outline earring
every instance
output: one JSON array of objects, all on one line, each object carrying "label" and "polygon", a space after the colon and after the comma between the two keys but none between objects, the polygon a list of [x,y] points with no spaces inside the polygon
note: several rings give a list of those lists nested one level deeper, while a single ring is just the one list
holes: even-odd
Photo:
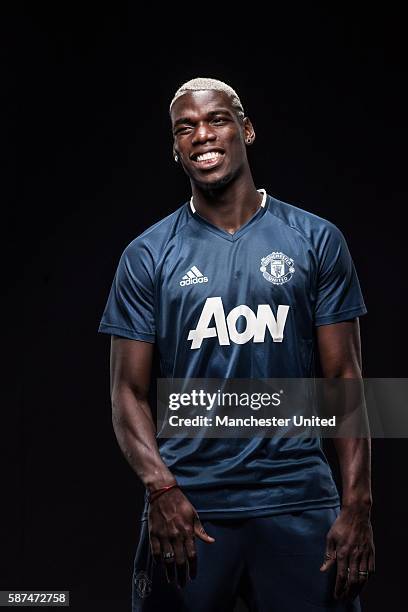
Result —
[{"label": "earring", "polygon": [[251,143],[251,139],[249,138],[246,140],[247,144],[250,144]]},{"label": "earring", "polygon": [[177,164],[178,162],[178,155],[176,155],[178,154],[174,155],[174,160]]}]

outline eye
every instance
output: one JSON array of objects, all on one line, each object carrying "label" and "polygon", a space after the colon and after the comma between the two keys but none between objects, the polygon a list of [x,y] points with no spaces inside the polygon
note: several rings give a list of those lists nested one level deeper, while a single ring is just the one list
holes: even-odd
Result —
[{"label": "eye", "polygon": [[188,131],[192,129],[191,126],[181,126],[175,130],[174,134],[177,135],[188,133]]},{"label": "eye", "polygon": [[225,123],[226,121],[225,119],[220,117],[217,117],[212,120],[212,123],[219,124]]}]

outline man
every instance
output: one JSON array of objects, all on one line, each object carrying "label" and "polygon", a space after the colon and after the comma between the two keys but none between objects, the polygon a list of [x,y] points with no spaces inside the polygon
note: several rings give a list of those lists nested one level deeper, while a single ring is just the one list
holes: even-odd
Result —
[{"label": "man", "polygon": [[219,80],[197,78],[183,84],[170,103],[174,159],[189,176],[193,198],[131,242],[122,254],[99,330],[111,335],[111,385],[114,429],[122,451],[148,491],[133,576],[133,610],[152,610],[208,612],[233,610],[237,592],[244,597],[252,611],[360,610],[358,593],[375,567],[371,525],[370,448],[368,439],[335,439],[344,487],[341,502],[319,439],[264,437],[228,439],[168,438],[157,443],[156,430],[147,398],[154,345],[159,351],[162,376],[172,378],[309,378],[315,376],[314,357],[316,344],[325,378],[361,378],[361,365],[358,317],[366,312],[354,266],[341,232],[330,222],[278,200],[254,185],[246,153],[255,140],[255,131],[234,89]]}]

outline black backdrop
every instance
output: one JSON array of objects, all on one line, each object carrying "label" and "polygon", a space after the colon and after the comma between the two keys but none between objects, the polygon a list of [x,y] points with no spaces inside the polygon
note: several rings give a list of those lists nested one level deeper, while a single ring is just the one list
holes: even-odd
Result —
[{"label": "black backdrop", "polygon": [[[3,93],[7,104],[3,126],[8,135],[3,185],[10,189],[3,211],[3,301],[9,305],[3,319],[5,374],[3,386],[2,471],[3,492],[0,589],[70,589],[72,610],[129,611],[131,571],[137,538],[142,489],[120,453],[111,426],[109,395],[109,338],[96,332],[119,257],[124,247],[145,228],[172,211],[190,196],[188,180],[172,160],[168,104],[177,86],[196,75],[223,79],[237,89],[258,135],[250,157],[256,184],[276,196],[331,220],[345,233],[357,268],[369,313],[361,321],[365,377],[406,377],[406,285],[405,228],[406,94],[402,16],[389,12],[338,13],[289,5],[286,12],[269,5],[269,15],[226,6],[203,7],[198,17],[189,7],[154,8],[149,16],[123,5],[55,3],[46,7],[27,4],[25,11],[8,13],[1,26],[4,49]],[[375,440],[373,444],[374,523],[378,568],[363,596],[366,611],[403,610],[407,539],[404,501],[407,441],[403,440]]]}]

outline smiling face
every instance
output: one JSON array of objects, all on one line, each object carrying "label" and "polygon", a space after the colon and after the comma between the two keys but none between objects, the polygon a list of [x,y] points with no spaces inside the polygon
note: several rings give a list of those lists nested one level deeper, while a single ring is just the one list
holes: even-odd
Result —
[{"label": "smiling face", "polygon": [[246,141],[253,142],[255,136],[253,128],[248,118],[241,120],[237,114],[228,95],[223,92],[210,90],[188,92],[177,98],[172,107],[171,115],[174,140],[173,151],[177,154],[184,169],[190,179],[204,189],[212,189],[226,185],[248,167],[246,151]]}]

